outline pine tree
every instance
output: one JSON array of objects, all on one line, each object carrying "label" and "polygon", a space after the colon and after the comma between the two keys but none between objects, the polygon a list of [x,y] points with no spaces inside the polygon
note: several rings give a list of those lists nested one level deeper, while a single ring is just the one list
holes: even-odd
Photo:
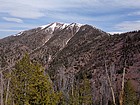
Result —
[{"label": "pine tree", "polygon": [[92,95],[91,90],[92,92],[91,87],[91,85],[89,80],[88,80],[86,76],[84,76],[84,78],[81,83],[79,83],[75,84],[73,91],[73,93],[71,90],[70,97],[70,105],[92,105]]},{"label": "pine tree", "polygon": [[91,86],[89,79],[86,78],[88,77],[84,77],[83,82],[83,83],[80,87],[80,101],[82,102],[79,102],[83,104],[81,105],[92,105],[92,96],[91,91],[92,93]]},{"label": "pine tree", "polygon": [[80,100],[79,91],[80,90],[78,84],[75,83],[73,87],[71,89],[70,94],[69,92],[70,97],[69,104],[72,105],[80,105],[80,101],[79,98]]},{"label": "pine tree", "polygon": [[61,94],[59,92],[55,92],[53,89],[53,85],[48,75],[45,75],[44,70],[41,66],[42,65],[37,64],[33,64],[30,60],[28,55],[26,54],[20,61],[16,63],[15,68],[16,69],[12,71],[11,76],[11,88],[10,88],[12,93],[11,95],[15,104],[18,105],[57,105],[58,101],[59,102]]},{"label": "pine tree", "polygon": [[136,105],[136,99],[137,101],[136,97],[136,94],[134,89],[132,85],[130,80],[126,82],[124,90],[124,105]]}]

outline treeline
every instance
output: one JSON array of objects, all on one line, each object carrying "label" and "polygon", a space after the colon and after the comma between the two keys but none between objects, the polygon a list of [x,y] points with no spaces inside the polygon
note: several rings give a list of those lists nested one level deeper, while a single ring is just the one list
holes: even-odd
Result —
[{"label": "treeline", "polygon": [[[42,66],[36,62],[31,62],[31,61],[28,54],[26,54],[22,59],[15,64],[14,69],[13,69],[8,72],[3,73],[2,70],[0,75],[1,79],[1,82],[0,80],[1,86],[0,85],[1,91],[0,101],[1,105],[100,105],[99,102],[95,103],[93,103],[93,97],[97,97],[92,95],[92,89],[90,80],[88,79],[86,75],[83,75],[83,79],[79,81],[74,81],[71,87],[68,92],[62,91],[56,88],[58,87],[53,82],[48,74]],[[140,105],[140,99],[138,99],[134,89],[130,81],[127,81],[125,84],[123,98],[123,105]],[[109,102],[108,105],[113,105],[113,100],[110,100],[110,104]],[[119,101],[118,100],[118,105],[119,105]]]}]

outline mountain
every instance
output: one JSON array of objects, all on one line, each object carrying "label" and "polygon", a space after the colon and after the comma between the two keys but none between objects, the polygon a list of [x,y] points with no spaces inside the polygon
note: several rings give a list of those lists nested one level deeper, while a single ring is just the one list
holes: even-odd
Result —
[{"label": "mountain", "polygon": [[139,97],[140,94],[140,37],[140,31],[127,32],[127,33],[111,35],[105,32],[90,25],[85,25],[74,23],[69,24],[57,23],[52,23],[48,25],[41,26],[37,28],[21,32],[13,36],[5,37],[7,38],[0,39],[0,64],[2,70],[8,70],[13,67],[16,61],[22,58],[25,53],[29,53],[30,56],[33,62],[38,62],[43,65],[47,72],[50,76],[54,83],[58,85],[57,89],[65,92],[66,93],[68,92],[70,87],[73,80],[79,81],[82,80],[85,74],[90,81],[92,88],[93,99],[96,104],[96,102],[101,103],[98,105],[107,105],[111,99],[112,96],[109,83],[108,84],[107,73],[110,77],[112,84],[113,89],[114,87],[115,93],[115,97],[118,98],[119,96],[119,91],[121,90],[121,86],[123,71],[126,67],[125,82],[129,80],[131,81],[134,88]]}]

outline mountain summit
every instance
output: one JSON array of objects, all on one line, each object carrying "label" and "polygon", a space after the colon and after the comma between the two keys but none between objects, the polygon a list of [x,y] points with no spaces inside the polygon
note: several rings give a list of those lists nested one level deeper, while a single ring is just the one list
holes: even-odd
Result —
[{"label": "mountain summit", "polygon": [[67,23],[51,23],[51,24],[40,26],[42,29],[49,29],[47,30],[51,29],[53,31],[56,29],[61,29],[62,31],[62,29],[71,27],[71,28],[75,26],[75,27],[79,28],[83,25],[82,24],[74,23],[69,24]]}]

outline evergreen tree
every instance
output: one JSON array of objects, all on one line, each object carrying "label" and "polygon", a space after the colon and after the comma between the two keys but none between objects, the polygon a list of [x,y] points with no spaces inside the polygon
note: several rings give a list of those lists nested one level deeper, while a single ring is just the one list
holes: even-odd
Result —
[{"label": "evergreen tree", "polygon": [[86,76],[85,76],[81,83],[77,84],[75,84],[73,91],[73,93],[71,90],[70,97],[70,105],[92,105],[92,93],[90,92],[92,92],[91,88],[92,90],[90,82],[87,78]]},{"label": "evergreen tree", "polygon": [[92,94],[91,85],[89,79],[86,78],[88,77],[84,77],[83,83],[80,87],[80,103],[82,103],[82,105],[92,105]]},{"label": "evergreen tree", "polygon": [[80,103],[80,102],[79,98],[80,100],[79,91],[80,90],[78,84],[75,84],[73,88],[72,86],[70,93],[69,92],[70,96],[70,100],[69,101],[70,105],[79,105]]},{"label": "evergreen tree", "polygon": [[136,105],[136,100],[137,100],[135,91],[132,85],[130,80],[126,82],[124,90],[125,94],[124,92],[124,105]]},{"label": "evergreen tree", "polygon": [[59,102],[61,94],[59,92],[55,92],[53,89],[53,85],[49,77],[49,76],[44,74],[44,69],[38,64],[33,64],[30,60],[28,55],[26,54],[20,61],[16,63],[15,68],[16,69],[12,71],[11,76],[11,89],[12,95],[11,95],[15,104],[18,105],[57,105],[58,101]]}]

